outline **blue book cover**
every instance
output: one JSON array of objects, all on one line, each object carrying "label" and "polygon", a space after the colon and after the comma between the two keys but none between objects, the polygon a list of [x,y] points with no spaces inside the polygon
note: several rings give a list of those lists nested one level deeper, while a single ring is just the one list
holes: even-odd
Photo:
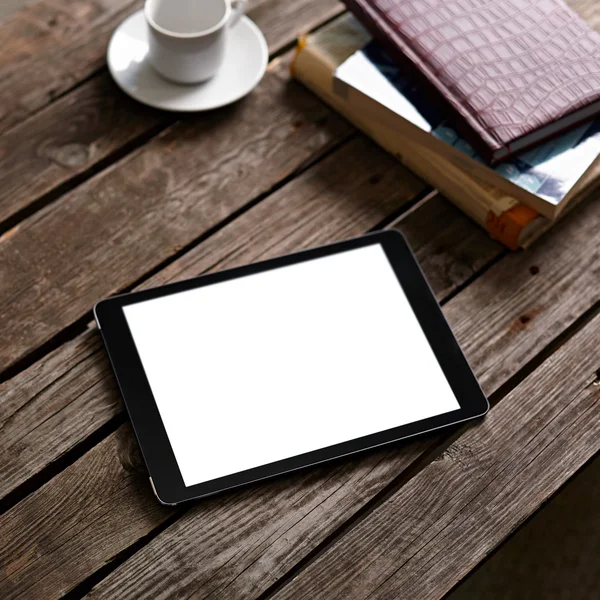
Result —
[{"label": "blue book cover", "polygon": [[[468,142],[461,138],[448,122],[444,114],[429,101],[424,93],[414,85],[376,42],[372,41],[365,47],[356,52],[337,68],[335,77],[372,98],[397,114],[479,162],[485,163]],[[600,119],[596,119],[520,155],[491,168],[514,184],[554,205],[558,205],[593,163],[600,153]]]}]

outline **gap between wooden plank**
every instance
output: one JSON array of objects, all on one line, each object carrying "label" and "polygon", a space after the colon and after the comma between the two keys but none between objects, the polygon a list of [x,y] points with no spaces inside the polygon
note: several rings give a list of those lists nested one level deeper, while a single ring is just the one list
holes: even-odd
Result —
[{"label": "gap between wooden plank", "polygon": [[[402,597],[409,592],[413,598],[436,598],[444,594],[507,535],[517,527],[586,462],[599,451],[599,439],[597,359],[593,350],[599,344],[600,320],[597,310],[594,319],[499,403],[480,427],[471,428],[440,457],[380,506],[278,593],[273,598],[308,598],[318,585],[319,593],[329,598],[377,598]],[[571,399],[567,404],[562,397],[566,394]],[[422,497],[429,498],[418,509]],[[333,560],[336,568],[328,566]]]},{"label": "gap between wooden plank", "polygon": [[[195,116],[169,113],[150,108],[131,99],[117,88],[104,65],[64,95],[0,136],[0,156],[5,155],[4,168],[0,176],[0,235],[45,206],[150,140],[179,119],[191,121]],[[313,30],[323,26],[338,14],[331,15],[331,1],[324,5],[307,4],[307,0],[298,3],[290,0],[278,0],[285,10],[280,18],[274,20],[272,0],[250,9],[249,14],[263,30],[267,38],[271,61],[287,52],[295,43],[296,29],[290,28],[283,36],[281,19],[290,18],[296,28]],[[324,22],[318,22],[318,15],[322,15]]]},{"label": "gap between wooden plank", "polygon": [[[255,599],[264,600],[277,597],[277,593],[284,588],[294,579],[356,527],[360,525],[374,511],[389,500],[397,493],[414,477],[429,466],[431,462],[439,458],[455,444],[461,444],[460,437],[471,429],[473,424],[465,424],[446,438],[435,444],[418,460],[405,471],[401,473],[337,530],[335,531],[282,578]],[[497,405],[501,399],[507,396],[536,371],[549,358],[573,337],[577,335],[583,328],[597,317],[600,312],[600,301],[586,312],[553,342],[516,373],[504,384],[489,396],[491,409]]]},{"label": "gap between wooden plank", "polygon": [[[509,378],[505,383],[501,385],[489,399],[491,403],[495,403],[501,398],[507,395],[525,379],[531,375],[541,364],[547,360],[556,352],[572,337],[578,334],[578,332],[587,326],[589,322],[595,318],[600,309],[600,293],[599,298],[593,306],[583,314],[576,319],[566,330],[561,333],[544,348],[530,361],[521,368],[518,373]],[[600,368],[598,374],[600,378]]]},{"label": "gap between wooden plank", "polygon": [[[396,161],[362,138],[352,141],[353,148],[347,148],[345,157],[331,157],[255,207],[155,278],[152,285],[204,271],[203,266],[213,266],[217,263],[220,268],[263,258],[265,253],[272,255],[358,234],[373,226],[407,200],[404,172]],[[440,198],[436,206],[412,217],[416,229],[411,234],[413,244],[426,253],[435,254],[436,241],[460,252],[464,268],[456,272],[456,276],[468,273],[470,268],[479,268],[485,254],[495,254],[500,248],[456,209]],[[441,288],[447,288],[454,273],[439,272],[440,262],[434,258],[428,273]],[[88,405],[87,409],[77,409],[77,426],[81,425],[81,414],[100,415],[99,407]],[[156,508],[156,500],[144,493],[136,497],[145,504],[147,499],[151,512]],[[57,483],[56,478],[41,490],[26,498],[25,503],[36,502],[36,496]],[[445,216],[441,230],[430,218],[431,213]],[[81,460],[87,461],[107,444],[103,442]],[[57,390],[48,390],[53,399],[62,396]],[[215,259],[219,253],[227,257],[227,264]],[[68,469],[57,477],[62,478],[74,469]],[[448,223],[453,223],[457,226],[447,230]],[[85,518],[80,507],[79,518]],[[147,488],[147,479],[140,486]],[[374,179],[374,173],[382,176]],[[141,512],[148,514],[145,507]],[[115,393],[110,396],[119,399]],[[437,230],[438,236],[432,235]]]},{"label": "gap between wooden plank", "polygon": [[[195,552],[199,552],[198,559],[200,561],[202,550],[196,547],[194,551],[186,545],[194,546],[198,532],[194,533],[194,528],[201,525],[193,526],[194,515],[190,514],[176,523],[168,530],[148,546],[133,557],[131,560],[120,567],[109,578],[111,583],[100,584],[100,589],[110,597],[111,584],[118,585],[123,594],[127,595],[127,583],[130,579],[135,580],[139,575],[149,585],[156,586],[169,585],[169,565],[171,560],[177,560],[174,556],[168,557],[172,549],[175,554],[188,554],[196,556]],[[451,315],[455,312],[454,307],[458,307],[459,313],[468,301],[469,296],[472,298],[477,296],[477,292],[488,287],[489,282],[497,279],[498,275],[502,275],[512,273],[518,287],[520,277],[519,272],[515,273],[516,266],[521,268],[518,270],[525,271],[527,276],[532,277],[529,273],[528,257],[525,253],[518,255],[511,255],[504,261],[496,265],[483,276],[472,286],[466,289],[460,296],[447,305],[447,314]],[[252,565],[252,570],[246,563],[246,566],[240,565],[241,572],[237,574],[232,581],[227,573],[220,575],[230,582],[220,586],[218,593],[213,586],[211,593],[219,597],[237,597],[241,594],[245,597],[249,596],[248,590],[255,590],[257,585],[264,585],[264,578],[278,579],[278,575],[273,573],[269,570],[265,571],[260,568],[260,564]],[[486,361],[474,361],[483,372],[481,377],[484,381],[484,385],[488,391],[496,389],[493,387],[501,384],[500,377],[506,375],[504,370],[492,361],[491,366],[491,371],[486,368]],[[555,261],[552,251],[556,244],[557,238],[552,239],[551,235],[545,239],[544,247],[541,252],[531,252],[532,258],[539,262],[544,270],[548,268],[551,269]],[[257,558],[254,560],[258,563],[263,562],[270,565],[278,564],[276,571],[286,568],[276,561],[281,561],[285,562],[289,557],[285,555],[272,554],[268,556],[264,556],[257,548],[261,546],[257,540],[258,547],[256,547]],[[569,313],[571,308],[568,298],[564,297],[560,300],[560,306],[558,314],[553,312],[556,324],[563,323],[568,327],[571,321],[572,315],[563,314],[559,319],[560,313]],[[570,236],[563,231],[564,236],[563,239],[565,244],[570,246],[570,242],[578,237],[577,231],[578,227],[574,227],[573,221],[563,227],[570,229]],[[228,527],[236,529],[236,533],[235,540],[231,539],[228,543],[245,546],[244,538],[247,534],[237,526],[234,527],[233,522]],[[200,565],[195,565],[193,573],[187,574],[177,574],[182,576],[182,584],[184,587],[192,585],[190,578],[199,577],[197,570]],[[587,229],[586,234],[594,231],[593,224],[593,218],[590,226],[589,219],[585,219],[584,215],[580,213],[578,221],[580,225],[584,225],[584,230],[587,221]],[[582,255],[591,248],[597,259],[596,240],[588,238],[588,247],[580,249]],[[538,341],[528,340],[532,345],[530,352],[535,349],[543,350],[544,346],[544,339]],[[151,566],[145,562],[144,556],[149,556],[160,557],[159,564]],[[517,339],[521,336],[516,335],[512,342],[511,346],[522,351],[522,340]],[[168,541],[173,538],[176,538],[183,547],[174,548]],[[475,352],[479,355],[484,355],[490,350],[480,346]],[[265,503],[262,504],[262,509],[266,514],[270,514],[270,509],[267,509],[268,502],[265,498]],[[511,347],[507,347],[504,351],[505,356],[510,357],[513,353]],[[593,286],[593,277],[588,279],[588,303],[590,298],[589,292],[590,286]],[[563,269],[560,265],[556,265],[558,275],[564,277]],[[244,574],[245,579],[243,584],[236,580],[240,573]],[[198,516],[203,527],[209,527],[208,522]],[[286,552],[292,550],[292,547],[297,554],[297,550],[293,545],[289,546],[286,545]],[[171,548],[165,556],[161,549],[164,547]],[[311,533],[306,531],[300,535],[304,536],[309,536],[313,534],[310,528]],[[160,597],[159,589],[153,586],[156,596]],[[229,588],[233,581],[237,581],[237,587]],[[477,287],[480,289],[473,294],[471,287]],[[420,450],[427,451],[429,447],[425,444]],[[540,253],[546,255],[545,260],[540,260]],[[476,327],[471,318],[471,325],[473,331]],[[323,511],[331,513],[331,509],[327,509],[323,506]],[[513,368],[517,368],[512,355],[512,362]],[[196,512],[203,510],[203,507],[196,507]],[[255,572],[248,580],[250,570]],[[522,310],[522,307],[516,306],[516,310]],[[214,552],[219,552],[219,548],[211,550]],[[590,210],[594,209],[594,205],[589,205]],[[291,535],[289,531],[286,535],[287,539]],[[228,569],[234,568],[230,562]],[[366,457],[363,462],[367,462],[370,458]],[[522,291],[523,296],[527,295],[525,290]],[[239,509],[243,511],[243,502]],[[524,351],[524,358],[529,353]],[[577,325],[575,325],[572,331],[577,329]],[[226,552],[226,548],[222,548],[222,552]],[[536,357],[536,351],[531,354]],[[204,510],[210,511],[210,506]],[[103,598],[103,592],[98,595]],[[415,458],[421,453],[417,452]],[[560,234],[555,232],[555,237]],[[210,593],[206,589],[204,593]],[[579,233],[584,234],[580,229]],[[212,567],[206,566],[209,570]],[[531,335],[536,335],[533,331]],[[129,568],[124,568],[129,564]],[[393,455],[392,451],[389,456]],[[207,530],[203,529],[206,534]],[[592,257],[592,261],[596,260]]]},{"label": "gap between wooden plank", "polygon": [[[554,236],[550,235],[545,241],[545,243],[537,247],[540,250],[525,254],[511,255],[501,262],[496,265],[481,278],[463,292],[460,297],[446,305],[446,312],[448,316],[453,315],[451,319],[452,324],[456,323],[460,324],[463,316],[469,316],[469,311],[465,312],[460,308],[469,305],[472,309],[475,305],[472,299],[476,299],[482,290],[489,289],[490,285],[499,280],[502,281],[505,273],[510,273],[513,280],[513,290],[520,290],[519,296],[520,302],[513,298],[505,296],[497,300],[498,304],[509,303],[502,310],[498,307],[496,312],[505,312],[509,309],[508,322],[504,325],[496,323],[493,327],[498,330],[495,337],[497,338],[500,331],[511,330],[512,317],[509,311],[521,312],[524,308],[523,304],[527,305],[528,301],[528,290],[537,289],[536,280],[529,272],[530,260],[536,260],[539,264],[539,273],[543,273],[549,282],[548,289],[556,289],[560,287],[556,280],[556,276],[566,284],[570,276],[578,277],[579,273],[566,273],[565,266],[571,265],[572,268],[574,262],[578,261],[579,257],[560,255],[557,258],[552,251],[557,247],[557,239],[560,239],[567,246],[573,246],[579,238],[587,238],[589,243],[593,244],[594,240],[589,238],[590,229],[594,233],[593,221],[591,224],[590,214],[595,215],[594,209],[597,209],[596,205],[590,204],[584,206],[591,212],[575,212],[569,218],[559,225],[560,233],[562,237],[558,238],[559,233],[554,232]],[[512,333],[503,352],[505,356],[510,357],[517,348],[521,354],[523,361],[527,360],[528,355],[535,355],[540,342],[544,346],[544,339],[538,341],[536,334],[536,322],[534,318],[531,323],[532,330],[530,330],[529,335],[524,335],[524,331]],[[567,297],[563,297],[554,299],[556,306],[550,312],[552,316],[550,317],[558,327],[566,327],[571,321],[571,313],[564,314],[565,311],[570,309],[572,305]],[[391,451],[384,456],[395,457],[395,461],[408,461],[409,465],[412,461],[411,456],[418,457],[420,453],[418,449],[428,449],[429,443],[423,447],[416,445],[405,447],[399,456],[397,452]],[[382,463],[376,457],[371,456],[363,458],[358,464],[368,469],[365,465],[372,464],[368,461],[376,461],[380,466],[375,465],[376,469],[385,468],[381,473],[382,479],[377,475],[376,481],[384,485],[386,480],[382,473],[387,473],[393,477],[397,474],[393,469],[390,471],[390,463]],[[486,365],[486,361],[474,361],[479,364],[479,368],[488,385],[494,385],[494,380],[498,378],[499,367],[492,360],[491,367],[492,372],[490,373]],[[76,481],[72,479],[78,467],[83,474],[87,471],[82,465],[92,460],[92,456],[97,456],[99,451],[94,450],[82,459],[83,463],[80,468],[77,463],[73,469],[68,469],[62,474],[58,476],[61,480],[68,476],[69,480]],[[309,527],[309,530],[301,534],[305,536],[321,535],[322,528],[325,528],[324,535],[330,523],[320,523],[317,529],[314,523],[309,524],[304,521],[302,516],[298,524],[301,527]],[[233,495],[216,500],[213,502],[202,503],[194,508],[194,511],[202,510],[200,511],[210,510],[210,506],[219,506],[218,502],[235,502],[238,496]],[[285,481],[279,481],[272,484],[272,486],[261,486],[261,492],[268,495],[266,491],[279,489],[286,493],[289,489],[291,494],[295,487],[289,487],[287,478]],[[38,496],[46,497],[48,492],[43,488],[25,501],[29,505],[30,502],[34,502],[30,510],[34,510],[34,506],[39,506],[35,511],[36,515],[43,507],[36,504]],[[169,536],[176,535],[181,527],[189,527],[190,521],[186,518],[183,522],[179,521],[172,527],[176,529],[169,528],[168,533]],[[422,235],[425,239],[425,249],[427,249],[427,239],[430,235],[423,235],[425,233],[417,226],[413,232],[413,244]],[[349,474],[344,469],[356,469],[358,463],[349,463],[341,467],[342,471],[337,477],[342,477],[342,482]],[[247,539],[248,532],[244,533],[236,524],[236,544],[244,543],[242,540]],[[77,555],[78,551],[73,547],[73,543],[78,543],[77,540],[73,540],[60,552],[68,552],[72,555]],[[588,293],[581,296],[588,298],[582,302],[589,302],[590,275],[588,275],[586,281],[581,284],[583,290],[588,289]],[[197,538],[197,534],[192,534],[186,530],[188,534],[181,538],[181,535],[177,538],[183,540],[190,540],[190,543]],[[487,350],[483,345],[476,346],[476,352],[481,355],[485,355]],[[56,479],[45,487],[49,490],[48,486],[52,486],[57,490],[62,488]],[[256,208],[260,215],[260,209],[267,210],[270,215],[272,211],[267,205],[261,204]],[[446,223],[445,221],[441,224],[441,235],[449,234],[445,227]],[[244,577],[253,576],[257,576],[255,571],[244,571]],[[238,245],[240,243],[239,234],[231,233],[231,240],[237,240]],[[216,552],[215,558],[219,556],[219,552],[226,552],[225,548],[213,549],[212,552]],[[335,517],[342,522],[348,515],[344,512],[342,515],[339,514]],[[114,518],[114,512],[119,512],[116,507],[112,507],[110,513],[109,518]],[[38,576],[31,572],[28,579],[37,581]],[[538,322],[543,328],[545,324],[543,317],[538,316]],[[80,517],[85,520],[86,511],[81,507]],[[584,257],[589,248],[584,247],[579,250]],[[149,547],[149,551],[156,552],[156,545],[151,542],[151,548]],[[277,232],[281,229],[280,224],[276,222],[273,226]],[[594,253],[598,251],[594,248],[591,256],[588,255],[589,260],[594,261]],[[427,218],[428,215],[424,214],[424,222],[431,224],[431,219]],[[243,509],[241,506],[235,505],[234,513],[241,514],[236,511]],[[226,230],[222,230],[218,236],[222,238],[226,236]],[[582,304],[581,299],[574,309],[579,311]],[[472,332],[477,330],[471,329],[471,333],[467,332],[461,335],[471,337]],[[284,555],[286,560],[295,560],[299,557],[291,557]],[[439,257],[436,265],[435,259],[432,263],[434,267],[439,268]],[[261,503],[261,511],[266,511],[267,509],[265,504]],[[516,360],[511,360],[512,368],[516,368]],[[327,509],[323,507],[326,512],[331,515],[333,508]],[[171,547],[167,544],[161,542],[160,547]],[[474,325],[472,318],[468,318],[472,328]],[[420,440],[414,444],[424,444],[424,440]],[[414,454],[410,454],[409,447],[413,447]],[[218,570],[220,577],[228,577]],[[128,503],[137,497],[128,497]],[[154,510],[155,506],[152,504],[147,508]],[[437,244],[443,244],[442,240],[438,238]],[[227,241],[225,245],[229,249],[231,244]],[[14,510],[20,510],[22,504],[17,506]],[[247,501],[251,503],[255,500],[250,497]],[[125,522],[129,527],[134,526],[125,520]],[[146,555],[146,551],[142,550],[142,557]],[[232,563],[229,567],[234,568],[236,564]],[[311,476],[318,476],[318,473],[312,473]],[[352,485],[353,491],[358,482]],[[325,173],[330,170],[323,167]],[[261,497],[266,503],[266,496]],[[228,539],[227,544],[234,541]],[[579,267],[585,270],[585,265]],[[59,568],[60,562],[54,568]],[[497,340],[493,340],[496,345],[498,344]],[[476,229],[477,233],[484,233]],[[177,268],[170,271],[177,272]],[[354,470],[354,477],[358,474]],[[367,485],[369,486],[374,485],[374,482]],[[271,526],[277,528],[276,523]],[[285,564],[280,568],[285,569]],[[200,254],[203,248],[199,248]],[[444,279],[442,276],[441,280],[442,284]],[[478,357],[469,356],[472,359]],[[153,501],[149,497],[148,502]],[[104,540],[104,546],[106,546],[106,540]],[[289,549],[286,546],[286,553]],[[265,239],[270,239],[270,235]],[[210,252],[207,248],[205,252]],[[533,335],[536,339],[531,339]],[[70,510],[66,512],[70,515]],[[232,513],[232,518],[236,517]],[[331,528],[335,528],[333,523]],[[87,533],[91,536],[91,531]],[[134,566],[136,562],[130,564]],[[458,253],[462,252],[459,248]],[[355,501],[360,500],[356,497]],[[294,535],[300,535],[299,532]],[[249,490],[247,493],[252,494]],[[445,264],[444,260],[441,264]],[[342,484],[338,482],[338,486]]]},{"label": "gap between wooden plank", "polygon": [[0,104],[2,108],[0,115],[0,132],[5,131],[37,112],[56,98],[65,94],[100,68],[104,62],[104,53],[112,31],[125,16],[142,5],[141,0],[105,0],[101,3],[91,3],[86,0],[58,0],[51,3],[44,1],[27,6],[0,26],[4,59],[0,68]]},{"label": "gap between wooden plank", "polygon": [[0,349],[3,367],[7,368],[56,335],[65,327],[85,316],[95,301],[127,287],[157,265],[165,262],[227,217],[348,137],[353,129],[295,82],[290,82],[285,61],[274,61],[260,86],[242,103],[212,114],[210,120],[178,122],[144,146],[7,232],[0,240],[2,262],[0,275],[8,284],[1,289],[5,344]]},{"label": "gap between wooden plank", "polygon": [[[573,479],[590,466],[596,459],[600,457],[600,450],[595,455],[588,459],[586,463],[582,464],[578,471],[574,473],[545,500],[540,505],[536,510],[532,513],[519,525],[495,548],[471,571],[463,577],[450,589],[442,596],[442,600],[448,599],[457,588],[480,569],[485,567],[486,563],[490,560],[510,542],[533,518],[564,491],[571,484]],[[600,385],[600,373],[598,377]]]},{"label": "gap between wooden plank", "polygon": [[[361,185],[357,184],[355,188],[349,188],[345,200],[359,202],[359,193],[375,196],[363,207],[366,215],[362,215],[362,221],[357,215],[353,218],[358,223],[362,222],[369,213],[382,216],[392,209],[395,216],[404,206],[410,206],[414,199],[418,199],[420,195],[419,188],[413,186],[413,182],[404,180],[405,171],[396,162],[363,138],[355,138],[349,143],[340,144],[339,150],[329,152],[324,161],[318,161],[313,165],[307,165],[303,176],[298,180],[292,178],[285,185],[269,191],[269,195],[293,194],[296,187],[304,188],[306,179],[314,178],[314,171],[324,174],[319,179],[327,178],[335,180],[339,175],[339,167],[331,166],[338,162],[342,165],[355,159],[353,153],[370,155],[362,160],[362,164],[372,166],[370,170],[355,177],[354,181],[363,181]],[[154,274],[135,284],[138,289],[150,287],[173,280],[191,276],[203,271],[222,268],[231,262],[231,252],[239,248],[236,241],[232,243],[230,252],[216,262],[205,263],[196,270],[188,265],[195,255],[205,255],[201,243],[213,236],[221,229],[232,223],[231,227],[236,228],[235,219],[239,219],[252,221],[252,206],[249,217],[244,217],[244,211],[231,217],[217,229],[196,242],[192,248],[183,248],[179,259],[170,265],[165,265]],[[5,508],[18,500],[22,493],[28,493],[33,489],[28,481],[21,477],[20,484],[9,475],[21,461],[23,456],[23,447],[17,452],[11,451],[5,446],[5,458],[10,455],[12,459],[4,461],[6,466],[4,486],[0,486],[0,496],[9,493],[11,498],[5,498],[3,504]],[[48,403],[42,399],[45,389],[35,391],[33,398],[19,400],[17,406],[26,406],[29,416],[21,415],[30,423],[36,423],[41,418],[48,419],[53,414],[48,412]],[[483,232],[475,229],[476,235],[466,237],[474,242],[473,252],[481,251],[481,255],[473,256],[473,270],[485,261],[486,251],[495,253],[499,246],[487,238]],[[51,376],[57,380],[63,377],[61,363],[69,370],[73,361],[68,352],[55,367],[53,361],[54,354],[63,354],[60,349],[47,358],[52,366],[50,370]],[[94,361],[102,360],[108,367],[103,352],[101,358],[95,358],[96,346],[100,347],[98,334],[87,331],[73,342],[75,349],[71,352],[76,353],[80,347],[86,348],[87,344],[83,341],[92,337],[94,341]],[[5,423],[4,430],[8,433],[7,420],[14,420],[15,415],[9,401],[4,408],[5,416],[1,419]],[[53,445],[49,439],[44,445],[46,449],[42,457],[47,461],[58,458],[50,449]],[[18,381],[8,381],[0,389],[6,390],[6,394],[10,397],[12,388],[20,388]],[[70,457],[73,445],[64,446],[64,437],[61,441],[61,453],[68,452]],[[59,464],[52,466],[47,474],[53,475],[62,464],[62,459]],[[37,444],[44,438],[38,429],[35,438]],[[272,218],[277,219],[277,210],[274,215],[265,214],[266,223]],[[453,206],[451,211],[445,210],[446,217],[455,214]],[[58,413],[64,409],[62,400],[56,409]],[[373,173],[377,174],[378,181],[372,183]],[[21,491],[15,490],[15,485],[24,485]],[[93,425],[98,426],[103,422],[96,419]],[[30,376],[26,371],[21,379],[26,379]],[[69,396],[69,393],[61,392],[60,397]],[[271,236],[274,241],[278,239],[280,234]],[[52,435],[54,428],[50,427],[47,432]],[[347,210],[352,214],[354,210],[351,205]],[[292,201],[305,203],[303,198]],[[465,222],[464,218],[461,214],[459,223]],[[329,169],[331,174],[325,173],[323,169]],[[373,202],[377,202],[378,208],[372,206]],[[29,471],[29,477],[36,473]],[[216,255],[223,251],[220,247]],[[37,407],[29,404],[34,401]],[[254,202],[253,207],[257,206],[258,202]],[[111,411],[109,419],[114,416]],[[85,413],[89,410],[81,408]],[[36,371],[37,365],[31,370]],[[78,418],[74,412],[73,417]]]},{"label": "gap between wooden plank", "polygon": [[[261,201],[322,160],[335,152],[357,136],[351,132],[347,137],[343,138],[322,153],[310,159],[284,178],[276,183],[269,189],[259,195],[190,242],[176,251],[167,259],[152,268],[139,278],[118,291],[118,293],[127,293],[143,285],[145,281],[152,279],[155,275],[176,261],[196,246],[224,227]],[[0,372],[0,384],[10,380],[54,350],[83,333],[89,327],[93,317],[93,313],[90,309],[85,314],[45,343],[5,370]]]},{"label": "gap between wooden plank", "polygon": [[[78,93],[51,105],[38,115],[0,137],[0,153],[7,153],[10,164],[6,164],[0,177],[0,236],[48,205],[145,144],[175,122],[175,118],[164,114],[153,114],[143,106],[137,110],[132,106],[133,102],[121,92],[114,90],[108,74],[104,73],[81,88]],[[38,125],[36,121],[51,117],[59,135],[71,138],[64,126],[64,117],[57,112],[64,105],[67,112],[78,111],[78,124],[82,115],[82,95],[92,92],[94,101],[98,99],[98,83],[109,88],[110,101],[114,101],[114,109],[118,114],[108,114],[106,105],[103,109],[102,120],[106,119],[110,125],[101,128],[98,137],[86,143],[60,141],[57,145],[51,137],[41,141],[36,133],[26,130]],[[104,136],[113,144],[112,134],[123,137],[104,153],[96,149]],[[29,146],[26,156],[18,156],[25,143]],[[98,151],[98,159],[90,160],[90,154]],[[31,164],[36,160],[44,164],[37,168]],[[131,115],[125,114],[127,105]],[[54,182],[52,175],[59,175]],[[70,105],[75,100],[76,108]],[[16,148],[11,153],[8,148]]]},{"label": "gap between wooden plank", "polygon": [[[143,5],[142,0],[103,0],[97,3],[86,0],[54,0],[38,2],[25,8],[0,26],[0,47],[4,48],[0,61],[0,132],[5,131],[38,112],[57,98],[62,97],[78,87],[81,81],[88,79],[104,67],[106,47],[113,31],[122,20]],[[310,29],[324,18],[330,18],[341,11],[343,7],[335,0],[323,0],[317,4],[309,0],[296,0],[295,4],[286,0],[250,0],[249,9],[261,25],[271,29],[271,36],[266,36],[271,43],[282,37],[290,38],[290,24]],[[311,10],[317,17],[311,21]]]}]

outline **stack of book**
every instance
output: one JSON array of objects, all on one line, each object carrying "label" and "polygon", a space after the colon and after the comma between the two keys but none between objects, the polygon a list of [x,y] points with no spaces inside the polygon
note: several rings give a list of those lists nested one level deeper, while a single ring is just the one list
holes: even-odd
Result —
[{"label": "stack of book", "polygon": [[560,135],[499,162],[484,160],[479,152],[456,131],[452,111],[445,112],[430,101],[430,92],[415,82],[351,14],[345,14],[313,34],[300,38],[291,73],[311,90],[410,169],[436,188],[497,239],[510,248],[526,247],[552,225],[554,221],[586,196],[600,178],[600,118],[570,128]]}]

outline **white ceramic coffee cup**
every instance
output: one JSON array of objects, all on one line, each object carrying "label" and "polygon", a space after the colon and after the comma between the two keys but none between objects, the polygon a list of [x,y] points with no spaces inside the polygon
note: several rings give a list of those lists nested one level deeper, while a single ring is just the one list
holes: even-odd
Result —
[{"label": "white ceramic coffee cup", "polygon": [[149,62],[160,75],[174,82],[188,84],[204,81],[216,74],[224,59],[228,29],[237,22],[244,13],[246,0],[146,0],[144,10],[149,32]]}]

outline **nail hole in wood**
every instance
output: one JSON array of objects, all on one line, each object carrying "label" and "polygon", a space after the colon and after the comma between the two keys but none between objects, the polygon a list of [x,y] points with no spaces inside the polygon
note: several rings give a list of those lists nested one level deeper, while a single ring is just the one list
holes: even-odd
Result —
[{"label": "nail hole in wood", "polygon": [[371,176],[368,181],[371,185],[375,185],[382,181],[382,175],[380,174],[376,174],[372,176]]},{"label": "nail hole in wood", "polygon": [[539,267],[534,265],[530,267],[530,272],[532,275],[536,275],[538,274],[540,269],[539,268]]},{"label": "nail hole in wood", "polygon": [[519,322],[520,320],[521,324],[526,325],[531,319],[532,318],[528,315],[526,314],[519,316]]}]

